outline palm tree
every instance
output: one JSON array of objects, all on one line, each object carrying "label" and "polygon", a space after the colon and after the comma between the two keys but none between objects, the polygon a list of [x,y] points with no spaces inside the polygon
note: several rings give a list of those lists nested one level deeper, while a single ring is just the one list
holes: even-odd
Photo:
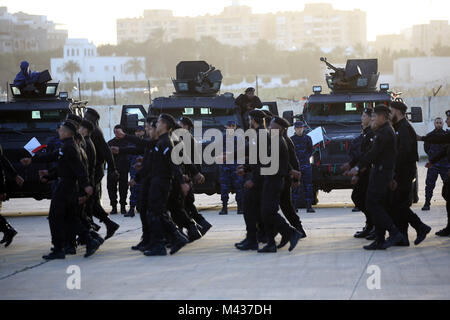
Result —
[{"label": "palm tree", "polygon": [[78,63],[72,60],[70,60],[64,64],[62,71],[70,76],[71,82],[74,82],[73,78],[74,74],[82,72],[81,71],[81,69]]},{"label": "palm tree", "polygon": [[144,69],[143,64],[141,60],[137,58],[133,58],[133,59],[128,60],[126,64],[125,65],[125,73],[128,74],[133,74],[135,78],[135,81],[137,81],[137,79],[138,75],[142,72],[144,72]]}]

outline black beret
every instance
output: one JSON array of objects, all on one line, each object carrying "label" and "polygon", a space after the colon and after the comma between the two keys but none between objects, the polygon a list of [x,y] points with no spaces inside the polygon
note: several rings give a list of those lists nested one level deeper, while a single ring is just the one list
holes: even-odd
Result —
[{"label": "black beret", "polygon": [[176,126],[176,122],[173,116],[169,114],[162,113],[159,117],[160,119],[164,119],[165,120],[169,127],[169,129],[174,129]]},{"label": "black beret", "polygon": [[399,101],[393,101],[392,103],[391,101],[390,107],[394,108],[395,109],[399,110],[403,113],[406,113],[407,109],[407,107],[403,102]]},{"label": "black beret", "polygon": [[140,126],[136,127],[135,132],[138,131],[145,131],[145,128],[143,126],[139,125]]},{"label": "black beret", "polygon": [[79,125],[82,121],[82,118],[79,116],[75,114],[68,114],[67,119],[70,120],[74,121],[75,122]]},{"label": "black beret", "polygon": [[94,126],[92,122],[88,120],[82,120],[82,123],[81,121],[80,126],[86,128],[91,134],[94,130]]},{"label": "black beret", "polygon": [[276,116],[274,118],[273,116],[272,122],[276,123],[282,127],[282,128],[286,129],[290,127],[290,125],[288,121],[283,118]]},{"label": "black beret", "polygon": [[264,119],[266,116],[266,114],[260,110],[253,110],[249,112],[249,116],[252,118],[257,119]]},{"label": "black beret", "polygon": [[194,125],[191,119],[187,117],[181,117],[179,121],[184,125],[189,126],[187,127],[193,128],[194,126]]},{"label": "black beret", "polygon": [[446,112],[446,116],[449,117],[450,117],[450,110],[447,110]]},{"label": "black beret", "polygon": [[390,109],[386,106],[382,104],[377,105],[374,109],[373,112],[377,114],[382,113],[388,114],[390,113]]},{"label": "black beret", "polygon": [[67,120],[61,125],[64,127],[70,130],[75,134],[76,134],[77,130],[76,126],[73,121],[69,120]]},{"label": "black beret", "polygon": [[99,114],[96,110],[91,108],[87,108],[86,111],[86,113],[92,114],[94,116],[98,119],[100,119],[100,115]]}]

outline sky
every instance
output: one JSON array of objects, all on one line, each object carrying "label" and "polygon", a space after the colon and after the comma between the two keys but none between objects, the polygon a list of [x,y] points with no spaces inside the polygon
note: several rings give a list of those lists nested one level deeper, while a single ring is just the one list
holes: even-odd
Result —
[{"label": "sky", "polygon": [[[51,20],[68,30],[70,38],[87,38],[97,44],[116,43],[116,18],[142,17],[144,9],[169,9],[179,16],[193,16],[220,13],[225,6],[231,5],[231,0],[139,0],[78,0],[74,1],[60,0],[0,0],[0,6],[8,6],[8,11],[13,13],[21,11],[31,14],[46,15]],[[444,0],[314,0],[240,0],[239,4],[251,6],[254,13],[263,13],[283,11],[302,11],[305,3],[332,3],[335,9],[346,10],[359,9],[367,13],[368,41],[374,41],[377,34],[385,34],[400,33],[400,31],[413,25],[427,23],[431,20],[450,20],[450,0]]]}]

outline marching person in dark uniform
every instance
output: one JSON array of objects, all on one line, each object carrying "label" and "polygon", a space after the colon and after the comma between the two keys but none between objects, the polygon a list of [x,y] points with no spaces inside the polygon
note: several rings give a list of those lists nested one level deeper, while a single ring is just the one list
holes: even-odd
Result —
[{"label": "marching person in dark uniform", "polygon": [[[128,174],[130,169],[130,165],[129,156],[126,154],[113,154],[115,164],[117,168],[119,173],[119,178],[114,172],[110,172],[107,177],[107,185],[108,193],[112,210],[110,214],[117,214],[117,186],[119,185],[120,204],[121,208],[121,214],[125,215],[127,213],[126,210],[128,187]],[[114,128],[115,137],[108,142],[109,147],[114,147],[125,148],[129,145],[127,141],[117,136],[118,129],[122,129],[121,125],[116,125]]]},{"label": "marching person in dark uniform", "polygon": [[[219,214],[224,215],[228,214],[228,205],[229,195],[232,187],[235,192],[235,197],[237,204],[237,214],[243,214],[243,206],[242,202],[243,192],[243,181],[242,177],[237,175],[237,137],[233,135],[237,127],[235,121],[228,121],[223,137],[224,163],[220,165],[220,178],[221,194],[222,208]],[[232,152],[233,156],[233,163],[226,163],[226,152]],[[233,145],[233,151],[226,150],[228,140],[228,143]]]},{"label": "marching person in dark uniform", "polygon": [[105,161],[108,163],[108,174],[114,174],[118,177],[119,173],[117,172],[113,156],[109,147],[105,140],[102,132],[98,124],[100,117],[97,111],[89,107],[85,112],[84,119],[90,121],[94,124],[94,130],[91,135],[91,139],[94,145],[96,152],[95,177],[95,181],[92,212],[95,217],[100,220],[100,222],[104,223],[107,229],[105,240],[113,236],[119,227],[119,225],[110,219],[101,204],[102,185],[101,182],[104,175]]},{"label": "marching person in dark uniform", "polygon": [[[75,212],[77,209],[78,203],[82,203],[84,198],[93,194],[93,187],[89,185],[88,180],[87,171],[81,160],[79,150],[75,143],[74,138],[77,130],[75,125],[71,121],[67,120],[62,125],[59,132],[63,145],[59,150],[52,153],[36,155],[32,158],[25,158],[21,160],[22,164],[26,166],[32,162],[45,162],[58,161],[57,173],[58,183],[52,197],[49,215],[49,222],[53,246],[53,251],[47,255],[42,256],[45,260],[61,259],[65,258],[64,246],[65,247],[67,224],[71,224],[78,235],[83,238],[83,242],[86,243],[86,252],[85,257],[92,255],[99,248],[100,243],[91,237],[88,229],[83,225]],[[78,185],[86,193],[84,194],[78,194]],[[42,179],[49,179],[45,175]]]},{"label": "marching person in dark uniform", "polygon": [[[2,147],[0,144],[0,212],[1,210],[2,202],[8,199],[6,184],[7,177],[14,179],[16,183],[20,188],[22,186],[24,181],[22,177],[18,175],[16,171],[7,158],[4,156]],[[4,244],[6,248],[10,245],[13,239],[17,234],[17,232],[7,221],[4,217],[0,214],[0,230],[3,234],[3,238],[0,242],[0,244]]]},{"label": "marching person in dark uniform", "polygon": [[[366,222],[362,231],[355,232],[354,238],[366,238],[373,230],[374,224],[366,206],[366,198],[369,180],[369,169],[359,173],[358,176],[354,178],[352,182],[354,185],[351,197],[356,207],[365,214]],[[363,156],[370,150],[372,143],[374,134],[370,126],[371,122],[372,109],[364,109],[361,119],[362,129],[362,133],[357,139],[361,141],[357,145],[359,150],[356,150],[350,154],[353,156],[350,162],[342,166],[341,170],[345,173],[355,166],[356,166],[362,156]]]},{"label": "marching person in dark uniform", "polygon": [[181,117],[178,122],[178,125],[182,128],[190,132],[191,148],[191,158],[190,160],[191,164],[181,166],[184,170],[184,175],[187,180],[186,182],[191,184],[188,194],[184,198],[184,207],[187,214],[191,218],[200,226],[199,230],[202,236],[206,234],[212,226],[198,211],[195,205],[195,197],[193,189],[193,183],[202,184],[205,182],[205,178],[201,172],[201,165],[195,164],[195,145],[198,143],[195,139],[191,133],[193,129],[194,125],[191,119],[187,117]]},{"label": "marching person in dark uniform", "polygon": [[189,186],[184,183],[180,169],[174,165],[171,159],[171,154],[173,147],[173,142],[169,136],[176,124],[174,118],[167,114],[161,114],[157,122],[157,129],[158,139],[152,156],[151,179],[148,195],[147,209],[148,213],[150,238],[150,249],[144,252],[145,256],[166,255],[165,238],[169,236],[171,243],[171,254],[175,253],[180,249],[187,244],[188,240],[181,234],[167,214],[167,203],[171,186],[172,186],[172,179],[176,179],[181,186],[183,193],[187,194]]},{"label": "marching person in dark uniform", "polygon": [[[238,175],[244,176],[244,191],[243,195],[244,213],[243,215],[246,226],[246,236],[244,240],[234,245],[239,250],[247,251],[250,250],[258,250],[258,228],[260,232],[264,231],[262,223],[261,212],[261,198],[263,182],[263,178],[260,174],[260,169],[261,163],[258,155],[257,164],[252,164],[248,163],[238,166]],[[250,130],[255,130],[256,140],[247,142],[250,145],[255,145],[259,156],[259,149],[261,148],[259,136],[266,134],[268,142],[270,140],[269,133],[266,128],[265,120],[266,114],[259,110],[252,110],[248,115]]]},{"label": "marching person in dark uniform", "polygon": [[[435,163],[427,169],[426,183],[425,190],[425,203],[421,211],[429,211],[431,204],[431,200],[433,196],[433,192],[439,175],[444,183],[447,178],[447,176],[450,169],[450,165],[446,157],[443,157],[442,159]],[[431,163],[434,157],[442,153],[445,154],[446,152],[446,146],[437,144],[428,143],[424,143],[424,149],[428,157],[429,162]],[[433,135],[442,135],[446,133],[443,129],[443,121],[441,117],[437,117],[434,122],[435,129],[428,134]]]},{"label": "marching person in dark uniform", "polygon": [[241,115],[245,121],[244,120],[245,129],[248,129],[246,121],[248,117],[249,112],[253,110],[262,108],[262,103],[260,99],[255,94],[255,89],[251,87],[250,87],[246,89],[244,94],[240,94],[235,100],[235,104],[239,106]]},{"label": "marching person in dark uniform", "polygon": [[[397,140],[394,132],[389,122],[389,108],[383,105],[377,105],[374,109],[372,116],[372,128],[374,131],[373,143],[369,151],[363,155],[355,167],[353,167],[347,174],[351,176],[357,176],[361,171],[370,170],[369,177],[369,182],[366,199],[366,207],[371,217],[376,229],[376,240],[371,244],[363,248],[367,250],[384,250],[405,240],[403,236],[399,231],[385,209],[390,187],[394,177],[394,173],[397,151]],[[390,237],[385,241],[385,233],[388,229]]]},{"label": "marching person in dark uniform", "polygon": [[[437,155],[430,160],[430,163],[427,164],[427,167],[431,167],[435,163],[442,159],[442,158],[447,157],[447,159],[450,163],[450,131],[447,130],[444,134],[430,133],[426,136],[422,137],[418,136],[418,141],[423,141],[427,143],[439,144],[441,145],[446,144],[446,150]],[[447,220],[447,224],[445,228],[435,233],[438,236],[442,237],[446,237],[450,236],[450,172],[449,172],[443,186],[442,195],[446,202]],[[446,113],[446,123],[450,128],[450,109]]]},{"label": "marching person in dark uniform", "polygon": [[281,210],[283,214],[290,224],[301,234],[301,238],[305,238],[307,236],[300,219],[293,205],[292,194],[292,186],[294,185],[298,186],[299,182],[301,178],[300,166],[298,160],[295,150],[295,146],[293,142],[287,135],[287,128],[283,128],[281,131],[284,140],[287,146],[289,155],[289,161],[292,172],[296,174],[291,177],[291,174],[286,176],[284,180],[284,186],[281,194],[280,205]]},{"label": "marching person in dark uniform", "polygon": [[[293,250],[302,236],[296,229],[290,226],[278,212],[282,192],[284,185],[284,178],[291,174],[291,169],[289,159],[289,153],[288,148],[282,134],[282,130],[286,130],[290,125],[287,121],[278,117],[274,117],[270,125],[270,130],[278,130],[278,136],[279,152],[278,157],[279,167],[276,174],[263,176],[263,184],[261,198],[261,214],[267,239],[267,244],[257,252],[261,253],[273,253],[277,251],[277,247],[275,241],[275,236],[279,233],[283,236],[278,248],[281,248],[289,242],[290,242],[289,252]],[[273,159],[274,148],[269,150]]]},{"label": "marching person in dark uniform", "polygon": [[393,200],[390,212],[396,225],[404,238],[404,242],[398,245],[409,246],[408,235],[407,231],[409,223],[417,232],[417,237],[413,244],[417,245],[420,244],[431,230],[431,228],[423,223],[419,217],[411,210],[411,193],[413,188],[413,182],[417,172],[417,168],[416,164],[418,160],[417,134],[408,121],[406,117],[407,106],[403,102],[395,101],[390,104],[391,115],[391,119],[397,137],[398,153],[396,159],[394,181],[395,181],[394,188]]},{"label": "marching person in dark uniform", "polygon": [[312,208],[313,198],[312,171],[310,160],[313,152],[313,148],[312,141],[311,137],[304,133],[306,126],[303,121],[299,121],[294,124],[296,134],[291,137],[292,142],[294,143],[295,147],[296,154],[299,162],[301,175],[301,186],[293,189],[293,194],[292,198],[296,208],[298,208],[298,204],[300,200],[300,193],[303,193],[306,201],[306,208],[308,213],[313,213],[316,211]]}]

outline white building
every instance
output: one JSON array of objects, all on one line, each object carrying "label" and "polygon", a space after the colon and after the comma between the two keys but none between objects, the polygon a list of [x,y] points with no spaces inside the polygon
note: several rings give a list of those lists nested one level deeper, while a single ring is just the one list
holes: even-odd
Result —
[{"label": "white building", "polygon": [[[145,70],[145,57],[136,57],[98,56],[96,46],[85,39],[68,39],[64,47],[64,58],[51,58],[51,75],[54,80],[59,81],[68,82],[66,81],[76,82],[79,77],[81,82],[111,82],[114,76],[116,81],[146,81]],[[69,67],[70,65],[74,66],[74,62],[76,67]]]},{"label": "white building", "polygon": [[450,57],[419,57],[415,58],[401,58],[394,61],[394,67],[395,83],[404,85],[419,86],[429,84],[431,85],[435,83],[439,84],[448,83],[450,80]]}]

